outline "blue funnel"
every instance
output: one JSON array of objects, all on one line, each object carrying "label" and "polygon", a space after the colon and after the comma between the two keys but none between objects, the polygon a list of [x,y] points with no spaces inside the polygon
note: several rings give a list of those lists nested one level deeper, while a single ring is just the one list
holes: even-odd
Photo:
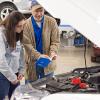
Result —
[{"label": "blue funnel", "polygon": [[51,62],[51,60],[50,59],[41,57],[42,58],[39,58],[36,62],[36,67],[39,67],[44,68],[48,66]]}]

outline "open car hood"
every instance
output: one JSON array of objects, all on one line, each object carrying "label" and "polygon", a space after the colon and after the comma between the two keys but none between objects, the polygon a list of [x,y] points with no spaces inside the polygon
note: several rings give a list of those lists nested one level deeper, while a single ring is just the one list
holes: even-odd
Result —
[{"label": "open car hood", "polygon": [[100,34],[99,36],[100,32],[100,0],[37,0],[51,15],[55,17],[60,18],[61,22],[61,24],[66,25],[70,25],[77,30],[82,34],[88,39],[95,44],[100,47]]}]

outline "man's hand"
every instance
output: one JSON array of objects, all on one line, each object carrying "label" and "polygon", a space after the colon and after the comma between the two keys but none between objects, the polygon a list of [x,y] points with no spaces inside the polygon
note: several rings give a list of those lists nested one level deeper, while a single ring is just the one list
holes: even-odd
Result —
[{"label": "man's hand", "polygon": [[42,58],[40,57],[45,58],[46,58],[50,59],[51,58],[47,55],[43,54],[38,58]]},{"label": "man's hand", "polygon": [[53,50],[50,55],[50,57],[52,60],[56,60],[57,56],[57,55]]}]

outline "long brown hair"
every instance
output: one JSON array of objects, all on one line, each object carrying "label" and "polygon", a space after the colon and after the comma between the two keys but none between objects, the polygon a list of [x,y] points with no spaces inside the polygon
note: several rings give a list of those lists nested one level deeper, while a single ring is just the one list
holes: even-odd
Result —
[{"label": "long brown hair", "polygon": [[[23,36],[23,32],[21,32],[17,37],[17,33],[15,32],[15,28],[16,26],[19,22],[20,21],[24,19],[25,19],[24,15],[21,13],[17,11],[14,11],[12,12],[7,16],[5,20],[1,22],[0,26],[4,25],[3,26],[5,27],[6,31],[5,35],[9,46],[13,48],[17,47],[16,46],[16,40],[20,39],[19,40],[21,41]],[[18,39],[16,39],[16,38],[17,38]]]}]

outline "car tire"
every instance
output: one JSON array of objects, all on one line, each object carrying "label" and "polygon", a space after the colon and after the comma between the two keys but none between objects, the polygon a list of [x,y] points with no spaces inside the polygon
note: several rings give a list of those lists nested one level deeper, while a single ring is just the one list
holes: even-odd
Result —
[{"label": "car tire", "polygon": [[3,4],[1,4],[0,7],[0,19],[3,20],[5,19],[8,14],[9,16],[9,13],[15,10],[17,10],[17,9],[13,4],[5,3]]}]

